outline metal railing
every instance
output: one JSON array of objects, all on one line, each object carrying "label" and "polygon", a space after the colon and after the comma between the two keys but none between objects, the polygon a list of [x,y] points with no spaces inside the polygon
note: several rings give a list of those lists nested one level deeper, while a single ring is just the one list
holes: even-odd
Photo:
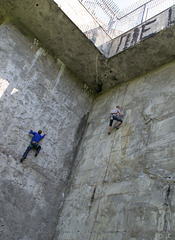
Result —
[{"label": "metal railing", "polygon": [[87,10],[93,17],[108,35],[112,38],[114,38],[131,29],[141,24],[145,21],[165,10],[175,4],[175,0],[139,0],[134,3],[129,7],[125,9],[120,11],[116,5],[113,0],[78,0]]}]

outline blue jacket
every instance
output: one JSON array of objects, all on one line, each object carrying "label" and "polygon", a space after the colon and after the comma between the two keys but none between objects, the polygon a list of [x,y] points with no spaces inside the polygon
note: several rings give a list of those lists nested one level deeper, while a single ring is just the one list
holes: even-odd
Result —
[{"label": "blue jacket", "polygon": [[30,133],[34,135],[32,139],[32,141],[34,141],[38,142],[43,138],[45,137],[45,133],[42,137],[39,133],[35,132],[34,133],[31,129]]}]

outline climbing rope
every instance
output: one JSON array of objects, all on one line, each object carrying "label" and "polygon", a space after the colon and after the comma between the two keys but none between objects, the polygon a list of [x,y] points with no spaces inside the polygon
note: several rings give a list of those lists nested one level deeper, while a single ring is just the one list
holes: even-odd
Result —
[{"label": "climbing rope", "polygon": [[[95,222],[96,222],[99,211],[101,200],[103,196],[102,194],[104,189],[104,183],[106,182],[106,178],[108,171],[109,166],[112,152],[113,147],[114,149],[115,142],[117,131],[116,131],[112,140],[112,144],[109,155],[109,158],[107,162],[107,165],[103,180],[102,182],[102,186],[101,195],[98,202],[97,210],[95,215],[95,219],[91,230],[89,240],[91,240],[92,234],[95,226]],[[126,93],[129,83],[128,83],[125,88],[124,94],[123,97],[121,104],[121,108],[123,105]]]}]

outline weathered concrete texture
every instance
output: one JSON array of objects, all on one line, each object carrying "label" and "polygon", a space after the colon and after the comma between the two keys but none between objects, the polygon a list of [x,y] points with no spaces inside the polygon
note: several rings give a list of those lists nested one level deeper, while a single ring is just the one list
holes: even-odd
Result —
[{"label": "weathered concrete texture", "polygon": [[[0,18],[1,22],[0,31],[0,56],[1,60],[0,71],[0,115],[1,123],[0,130],[2,134],[0,141],[1,150],[0,175],[0,238],[4,240],[14,239],[51,240],[109,240],[175,240],[175,227],[174,150],[175,136],[173,131],[175,106],[174,105],[175,93],[175,62],[170,63],[152,72],[148,71],[175,59],[174,39],[175,15],[173,7],[136,29],[102,47],[103,55],[68,18],[54,1],[46,0],[14,0],[1,0],[0,5]],[[28,133],[31,127],[36,131],[40,128],[49,133],[41,142],[42,149],[38,157],[34,159],[34,152],[30,152],[23,164],[17,162],[32,138]],[[121,104],[125,112],[124,122],[119,131],[113,130],[111,136],[107,135],[109,117],[108,112],[117,104]],[[97,91],[106,91],[95,99],[92,110],[91,108],[94,97],[88,87],[83,82]],[[108,88],[119,85],[111,90]],[[71,176],[73,166],[75,170]],[[161,25],[164,29],[160,32]]]},{"label": "weathered concrete texture", "polygon": [[[101,31],[96,27],[86,32],[87,36],[90,36],[90,41],[66,15],[59,6],[60,0],[52,1],[54,0],[0,0],[0,22],[12,20],[27,36],[27,29],[31,31],[36,37],[55,57],[60,59],[65,65],[85,83],[95,91],[100,92],[105,91],[119,84],[132,79],[146,73],[171,61],[174,60],[175,52],[174,36],[175,32],[175,5],[169,9],[139,26],[135,29],[124,34],[115,39],[96,47],[99,42],[99,38]],[[103,38],[106,39],[105,35]]]},{"label": "weathered concrete texture", "polygon": [[[174,103],[175,99],[175,62],[165,65],[165,66],[127,83],[119,86],[99,96],[95,101],[88,121],[88,125],[76,159],[76,165],[72,175],[72,182],[70,194],[65,201],[64,207],[60,215],[59,225],[57,227],[57,240],[78,240],[82,239],[89,240],[129,240],[171,240],[175,239],[175,186],[174,188],[175,176],[174,148],[175,140],[174,128],[175,122],[175,107]],[[125,113],[124,122],[119,130],[113,129],[111,135],[107,135],[109,117],[107,113],[117,104],[121,104]]]},{"label": "weathered concrete texture", "polygon": [[[66,195],[68,180],[71,173],[79,142],[81,139],[93,98],[88,90],[67,68],[59,59],[54,59],[42,48],[38,44],[35,38],[32,42],[28,40],[11,24],[4,24],[0,26],[0,57],[1,61],[0,70],[0,118],[1,122],[0,129],[1,134],[0,143],[0,239],[7,240],[17,239],[30,240],[53,239],[58,218],[58,213],[61,206]],[[37,158],[34,157],[34,151],[29,152],[28,157],[22,164],[17,162],[30,142],[32,136],[28,134],[31,128],[35,131],[42,130],[48,133],[45,138],[41,141],[41,151]]]}]

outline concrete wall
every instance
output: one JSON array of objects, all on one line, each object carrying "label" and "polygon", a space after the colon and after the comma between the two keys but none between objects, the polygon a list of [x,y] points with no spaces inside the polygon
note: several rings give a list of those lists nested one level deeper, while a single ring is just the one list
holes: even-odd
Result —
[{"label": "concrete wall", "polygon": [[[174,168],[174,147],[175,137],[173,129],[175,108],[174,104],[175,94],[175,61],[149,72],[144,63],[150,60],[145,52],[139,51],[139,44],[132,47],[132,53],[139,62],[139,55],[143,60],[142,64],[148,73],[100,94],[95,100],[89,88],[82,83],[87,79],[79,79],[56,57],[60,51],[63,56],[67,47],[65,38],[57,39],[58,34],[53,34],[54,44],[57,55],[52,47],[52,55],[47,52],[33,36],[27,31],[27,27],[22,28],[21,32],[11,24],[1,24],[0,29],[0,118],[1,122],[0,129],[2,134],[0,140],[0,239],[7,240],[11,239],[34,240],[83,240],[175,240],[175,204],[174,183],[175,179]],[[116,61],[112,58],[103,62],[102,67],[98,69],[95,63],[99,57],[93,58],[97,50],[89,51],[86,44],[74,34],[69,34],[70,47],[75,44],[77,49],[66,57],[67,61],[72,58],[84,76],[91,78],[91,74],[95,76],[91,66],[99,73],[106,75],[106,83],[110,79],[111,66],[118,66],[120,71],[115,70],[111,73],[117,77],[118,72],[126,77],[125,72],[121,66],[125,65],[130,75],[138,70],[138,63],[133,61],[129,66],[127,59],[129,48],[116,56]],[[153,35],[149,43],[155,49],[158,41],[159,47],[153,59],[158,61],[166,53],[170,56],[160,63],[162,64],[174,59],[174,37],[174,27],[170,28],[159,35],[160,39],[169,40],[161,42]],[[34,158],[34,151],[30,152],[27,159],[21,165],[18,161],[32,138],[28,133],[32,127],[35,131],[41,128],[47,135],[41,142],[42,149],[38,157]],[[119,131],[113,129],[112,134],[108,137],[108,113],[117,104],[121,104],[125,113],[124,122]],[[54,29],[59,29],[50,21],[47,26],[38,23],[35,33],[46,33],[50,30],[49,25]],[[76,43],[82,41],[81,50],[86,49],[88,54],[80,55]],[[81,57],[88,68],[81,68]],[[31,30],[35,28],[35,18],[31,18],[32,24]],[[66,31],[63,36],[72,28],[70,22]],[[22,5],[16,5],[21,7],[20,12],[27,9]],[[142,43],[143,51],[146,47],[145,39]],[[69,23],[62,14],[64,22]],[[58,44],[64,42],[65,48]],[[32,12],[28,12],[28,20]],[[72,36],[78,40],[72,41]],[[49,10],[49,17],[53,13]],[[38,12],[38,16],[45,16]],[[111,61],[110,67],[106,64]],[[27,20],[28,27],[31,23]],[[125,57],[121,60],[124,53]]]},{"label": "concrete wall", "polygon": [[[76,159],[76,165],[72,175],[72,180],[71,191],[66,199],[57,228],[57,240],[129,240],[171,240],[175,239],[175,164],[174,160],[175,150],[174,151],[175,137],[174,129],[175,121],[175,61],[162,67],[104,93],[95,100],[91,113],[88,120],[88,125]],[[113,129],[111,135],[107,135],[108,129],[108,112],[118,104],[122,105],[125,115],[123,124],[119,130]]]},{"label": "concrete wall", "polygon": [[[0,27],[0,57],[1,61],[0,68],[0,119],[1,123],[0,128],[1,135],[0,142],[0,239],[7,240],[17,239],[28,240],[40,240],[42,239],[49,240],[53,238],[58,219],[59,210],[63,203],[67,190],[69,177],[71,172],[78,145],[83,133],[93,98],[87,87],[78,81],[78,80],[66,67],[59,59],[55,59],[39,45],[38,41],[32,36],[28,36],[24,30],[24,35],[11,24],[2,24]],[[27,158],[22,164],[17,162],[30,142],[32,137],[29,133],[31,128],[35,131],[41,129],[48,134],[41,142],[41,151],[37,158],[34,157],[34,151],[30,152]]]},{"label": "concrete wall", "polygon": [[[0,1],[0,22],[11,19],[16,26],[24,31],[28,28],[33,34],[42,44],[44,48],[48,49],[53,53],[55,57],[60,59],[72,72],[78,76],[81,81],[85,83],[96,92],[103,92],[124,82],[129,81],[154,69],[174,60],[175,52],[175,46],[174,42],[175,34],[175,5],[170,8],[134,29],[107,43],[96,48],[94,44],[99,37],[105,39],[97,28],[94,29],[93,34],[86,32],[86,36],[81,31],[68,17],[62,10],[59,6],[60,2],[66,2],[61,0],[38,0],[36,4],[36,0],[7,0],[5,1]],[[71,1],[65,0],[70,5],[78,0]],[[88,34],[91,40],[86,37]]]}]

